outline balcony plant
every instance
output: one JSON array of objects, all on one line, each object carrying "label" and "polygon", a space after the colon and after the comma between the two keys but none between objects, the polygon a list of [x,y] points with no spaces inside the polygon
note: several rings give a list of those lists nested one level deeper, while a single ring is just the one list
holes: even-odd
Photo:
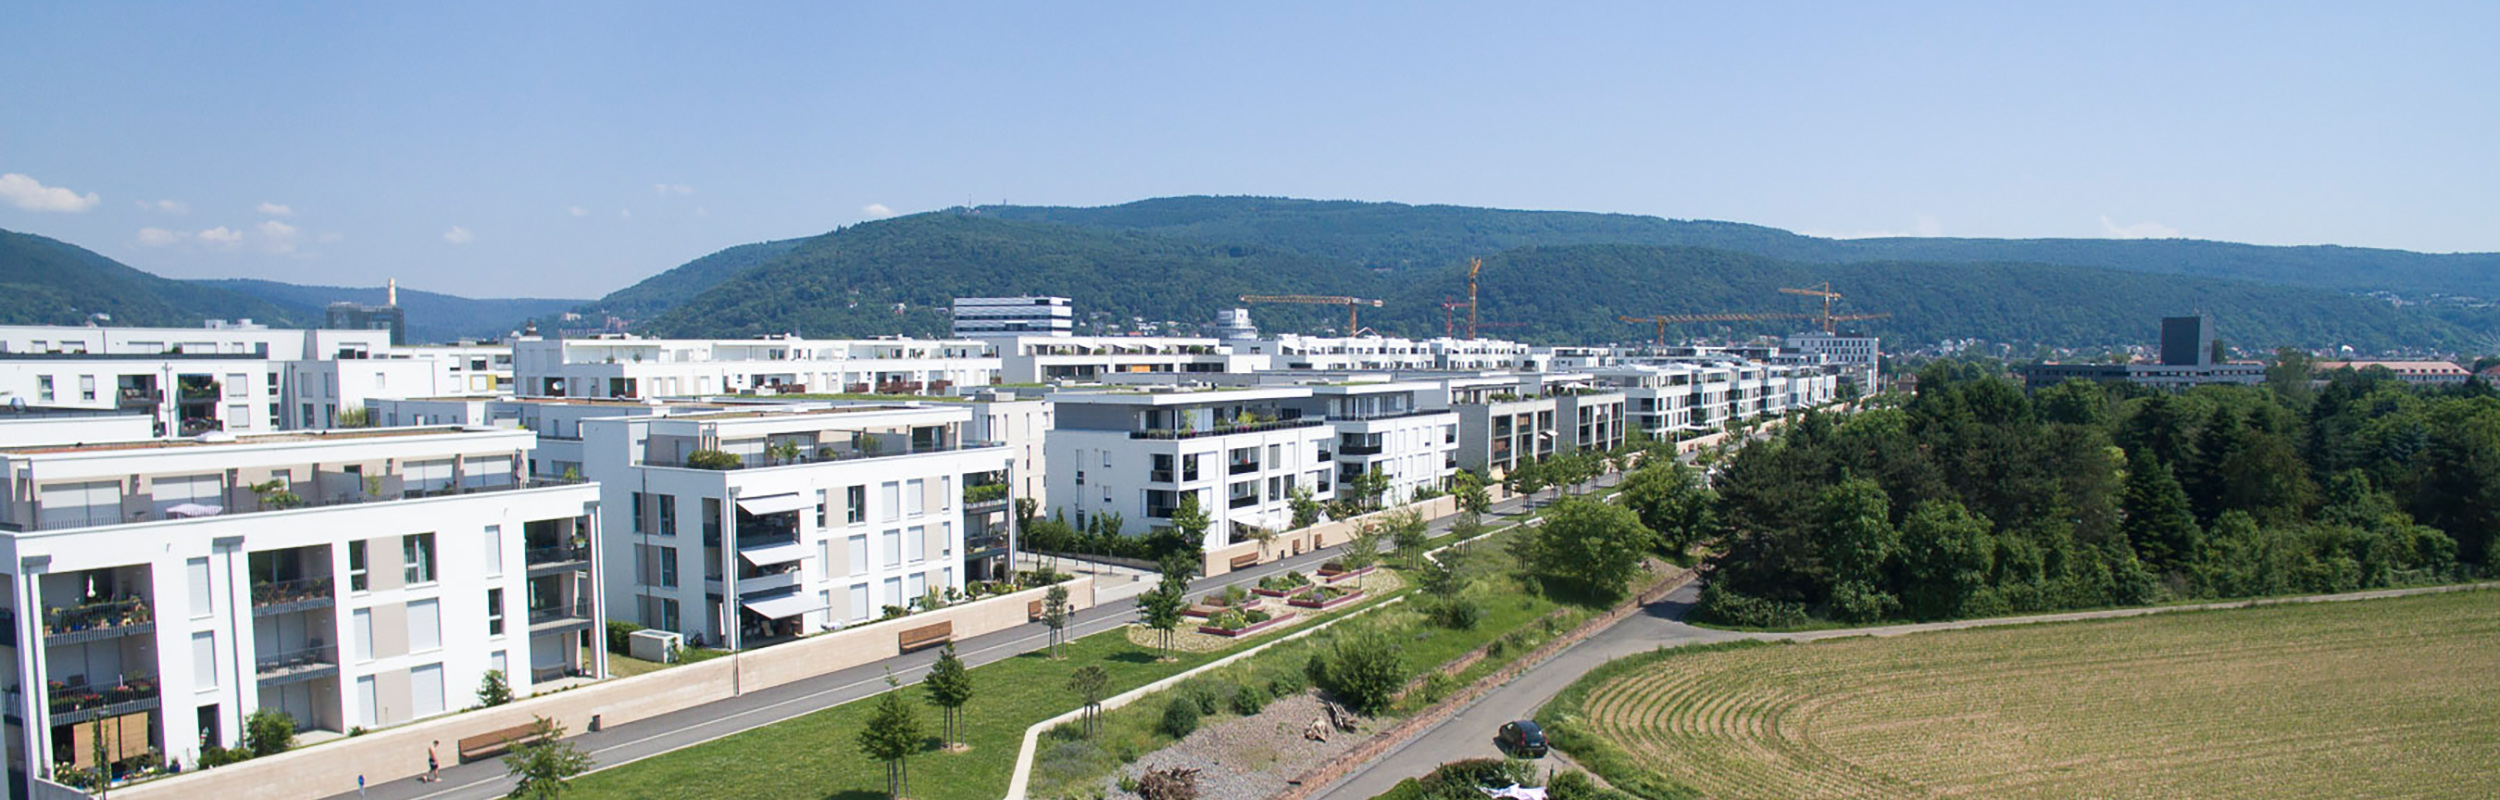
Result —
[{"label": "balcony plant", "polygon": [[688,468],[712,470],[734,470],[743,465],[738,456],[719,450],[703,449],[692,451],[686,455],[685,464]]}]

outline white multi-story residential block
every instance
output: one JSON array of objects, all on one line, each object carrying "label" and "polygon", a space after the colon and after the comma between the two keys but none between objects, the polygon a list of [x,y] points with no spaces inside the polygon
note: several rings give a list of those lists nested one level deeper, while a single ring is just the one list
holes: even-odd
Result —
[{"label": "white multi-story residential block", "polygon": [[134,441],[155,436],[154,421],[145,413],[133,410],[112,410],[51,408],[0,404],[0,448],[104,442]]},{"label": "white multi-story residential block", "polygon": [[143,354],[0,354],[0,402],[20,402],[32,406],[145,413],[152,421],[153,435],[189,435],[218,430],[241,432],[266,431],[284,428],[282,412],[284,363],[253,354],[185,353]]},{"label": "white multi-story residential block", "polygon": [[214,354],[255,356],[276,361],[368,357],[391,350],[389,331],[273,329],[243,320],[238,323],[216,323],[200,328],[163,328],[0,325],[0,352],[19,354],[114,355]]},{"label": "white multi-story residential block", "polygon": [[1863,394],[1872,395],[1879,390],[1878,380],[1881,357],[1880,340],[1876,337],[1842,336],[1815,331],[1789,335],[1785,340],[1787,349],[1802,354],[1822,357],[1823,363],[1843,366],[1840,375],[1844,381],[1857,385]]},{"label": "white multi-story residential block", "polygon": [[[996,564],[965,565],[967,514],[993,515],[1012,504],[1012,496],[965,503],[966,487],[1006,481],[1014,457],[1006,446],[964,437],[972,412],[958,403],[924,405],[786,406],[580,419],[584,473],[600,483],[610,508],[601,535],[620,568],[608,571],[613,618],[681,633],[707,644],[733,648],[757,646],[879,618],[887,606],[903,607],[928,592],[962,588],[971,565],[995,573]],[[735,460],[729,469],[698,468],[689,459],[706,450]]]},{"label": "white multi-story residential block", "polygon": [[1276,370],[1359,371],[1461,371],[1506,370],[1537,371],[1547,362],[1528,345],[1500,340],[1471,340],[1447,338],[1420,340],[1381,336],[1353,337],[1318,337],[1284,334],[1268,338],[1233,343],[1244,353],[1268,356]]},{"label": "white multi-story residential block", "polygon": [[1268,369],[1268,356],[1235,351],[1235,343],[1211,338],[1183,337],[1083,337],[1021,336],[988,340],[996,343],[1003,381],[1012,384],[1036,384],[1051,381],[1089,381],[1115,375],[1253,373]]},{"label": "white multi-story residential block", "polygon": [[1205,546],[1218,547],[1244,539],[1253,528],[1282,531],[1291,526],[1290,496],[1300,487],[1322,501],[1334,497],[1336,431],[1321,415],[1305,414],[1298,406],[1312,397],[1308,387],[1288,387],[1061,391],[1052,394],[1057,424],[1047,440],[1050,507],[1079,526],[1108,514],[1121,520],[1121,533],[1139,534],[1170,525],[1170,516],[1185,494],[1193,494],[1211,521]]},{"label": "white multi-story residential block", "polygon": [[1340,488],[1376,469],[1390,479],[1382,503],[1402,503],[1423,488],[1441,489],[1459,464],[1459,413],[1449,408],[1425,408],[1426,400],[1437,396],[1428,382],[1346,382],[1309,386],[1309,399],[1287,402],[1302,409],[1304,417],[1323,417],[1338,435],[1330,446]]},{"label": "white multi-story residential block", "polygon": [[811,340],[793,336],[774,336],[751,339],[647,339],[620,334],[594,338],[538,339],[524,336],[514,344],[514,371],[519,393],[538,396],[611,398],[692,397],[745,393],[799,393],[947,394],[951,388],[996,384],[1000,367],[994,348],[984,341],[889,339],[853,340]]},{"label": "white multi-story residential block", "polygon": [[1052,336],[1065,337],[1073,335],[1073,306],[1069,298],[1042,296],[954,298],[952,305],[952,335],[957,338],[1004,336]]},{"label": "white multi-story residential block", "polygon": [[237,746],[245,717],[260,708],[282,711],[314,738],[449,713],[467,705],[488,670],[502,670],[516,696],[569,676],[603,673],[604,637],[590,634],[598,617],[595,544],[588,535],[598,515],[595,486],[529,483],[516,467],[534,443],[527,431],[397,428],[0,449],[0,573],[12,617],[2,681],[9,685],[6,753],[11,770],[50,777],[56,765],[90,766],[99,728],[121,755],[150,749],[193,767],[203,745]]},{"label": "white multi-story residential block", "polygon": [[394,348],[392,356],[432,361],[444,375],[437,381],[455,394],[478,395],[514,394],[517,390],[514,377],[512,349],[508,344],[464,342],[455,344],[409,346]]}]

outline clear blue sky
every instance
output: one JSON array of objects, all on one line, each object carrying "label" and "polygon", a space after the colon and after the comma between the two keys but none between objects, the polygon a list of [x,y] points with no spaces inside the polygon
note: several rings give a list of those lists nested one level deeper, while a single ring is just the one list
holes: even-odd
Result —
[{"label": "clear blue sky", "polygon": [[394,275],[409,286],[480,296],[595,296],[722,247],[972,202],[1097,205],[1175,194],[1248,194],[1618,212],[1745,221],[1828,235],[2084,236],[2171,235],[2277,244],[2331,243],[2435,251],[2500,251],[2500,3],[2410,4],[1657,4],[728,4],[728,11],[617,3],[235,5],[18,2],[0,13],[0,227],[60,237],[157,273],[371,286]]}]

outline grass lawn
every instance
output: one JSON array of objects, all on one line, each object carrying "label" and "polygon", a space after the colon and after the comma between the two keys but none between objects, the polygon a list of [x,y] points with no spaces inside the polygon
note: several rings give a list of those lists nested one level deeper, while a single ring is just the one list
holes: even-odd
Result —
[{"label": "grass lawn", "polygon": [[619,678],[636,676],[666,669],[671,665],[639,659],[616,653],[609,653],[608,667],[612,677]]},{"label": "grass lawn", "polygon": [[1818,644],[1686,649],[1619,660],[1585,676],[1540,714],[1560,745],[1612,782],[1647,797],[2030,797],[2053,798],[2489,797],[2500,777],[2500,592],[2471,591],[2392,599],[2178,613],[2126,619],[1830,640]]},{"label": "grass lawn", "polygon": [[[750,798],[842,798],[860,800],[884,797],[884,767],[859,753],[856,736],[875,703],[866,699],[586,776],[576,780],[567,798],[680,798],[694,796]],[[1064,659],[1055,662],[1033,652],[973,669],[976,694],[964,710],[964,736],[971,750],[953,755],[936,749],[943,717],[916,685],[903,688],[931,737],[927,751],[907,761],[915,800],[994,800],[1004,794],[1025,727],[1076,707],[1079,699],[1065,688],[1068,675],[1081,664],[1099,664],[1111,674],[1114,694],[1210,661],[1218,655],[1184,655],[1174,663],[1157,663],[1153,654],[1115,633],[1079,639],[1063,649]]]}]

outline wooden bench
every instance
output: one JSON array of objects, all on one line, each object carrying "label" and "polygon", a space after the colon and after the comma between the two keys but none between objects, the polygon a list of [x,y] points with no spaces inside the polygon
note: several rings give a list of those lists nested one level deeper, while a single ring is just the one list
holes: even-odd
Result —
[{"label": "wooden bench", "polygon": [[1232,557],[1229,562],[1229,569],[1237,571],[1256,565],[1260,562],[1260,555],[1255,552]]},{"label": "wooden bench", "polygon": [[1028,621],[1039,621],[1043,619],[1044,615],[1044,601],[1037,599],[1028,602]]},{"label": "wooden bench", "polygon": [[541,739],[542,735],[533,724],[525,724],[460,739],[457,744],[459,762],[465,763],[503,753],[514,745],[533,743]]},{"label": "wooden bench", "polygon": [[898,647],[901,652],[909,652],[950,641],[952,637],[952,622],[948,621],[902,631],[899,635]]}]

